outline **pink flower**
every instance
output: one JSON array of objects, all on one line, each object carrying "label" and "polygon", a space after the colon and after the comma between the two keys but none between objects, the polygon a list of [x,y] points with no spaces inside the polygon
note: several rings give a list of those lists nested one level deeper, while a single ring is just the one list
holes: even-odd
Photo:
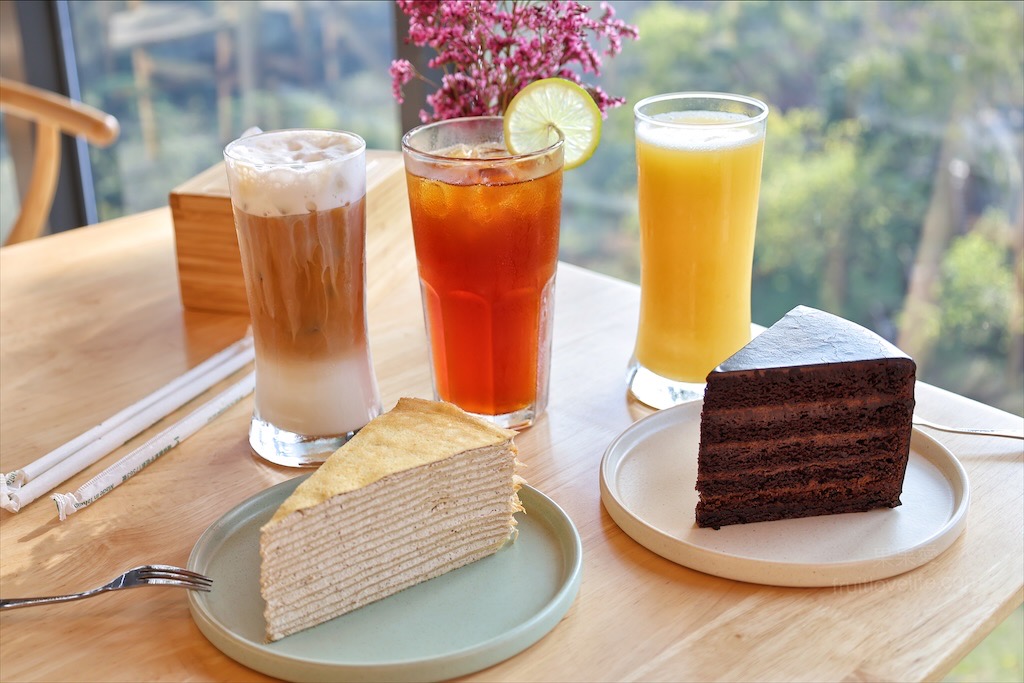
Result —
[{"label": "pink flower", "polygon": [[[579,73],[600,75],[601,56],[613,57],[621,52],[623,38],[638,39],[637,28],[615,18],[614,9],[607,3],[601,4],[602,16],[597,20],[587,16],[590,8],[574,0],[396,0],[397,6],[409,19],[408,43],[432,48],[436,54],[427,64],[444,72],[440,84],[430,83],[438,89],[426,99],[433,112],[420,111],[420,119],[426,122],[461,116],[501,114],[514,95],[529,83],[543,78],[562,77],[582,85],[591,93],[602,114],[624,103],[624,98],[611,97],[598,86],[584,83]],[[423,78],[407,60],[394,60],[390,70],[394,95],[398,103],[403,101],[402,87],[413,78]],[[607,46],[599,53],[590,42],[607,41]]]},{"label": "pink flower", "polygon": [[404,103],[404,98],[402,94],[402,87],[415,77],[415,70],[410,62],[406,60],[394,60],[389,70],[392,80],[393,95],[399,104]]}]

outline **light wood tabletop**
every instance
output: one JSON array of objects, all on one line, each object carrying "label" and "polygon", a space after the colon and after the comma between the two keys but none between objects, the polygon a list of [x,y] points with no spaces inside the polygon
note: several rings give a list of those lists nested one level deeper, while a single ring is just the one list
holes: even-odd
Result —
[{"label": "light wood tabletop", "polygon": [[[970,480],[971,504],[966,530],[947,551],[918,569],[889,579],[843,588],[778,588],[717,578],[675,564],[647,550],[618,528],[600,502],[599,464],[610,441],[649,411],[627,400],[623,374],[634,340],[640,291],[636,286],[562,263],[558,270],[550,403],[545,417],[516,438],[529,482],[563,507],[582,537],[584,562],[580,593],[566,616],[548,635],[522,653],[472,676],[474,680],[514,681],[727,680],[924,680],[940,678],[1020,604],[1024,593],[1024,455],[1020,441],[933,433],[964,464]],[[156,389],[242,336],[248,324],[244,316],[186,311],[180,306],[170,212],[164,208],[0,249],[0,472],[18,469]],[[184,564],[206,527],[248,497],[303,472],[272,466],[253,456],[245,438],[253,402],[249,398],[95,503],[60,523],[47,496],[16,513],[0,512],[0,594],[4,597],[50,595],[98,586],[126,568],[145,563]],[[191,618],[183,590],[149,589],[111,594],[88,601],[8,611],[0,615],[0,677],[7,681],[265,680],[264,676],[227,658],[204,638]],[[402,396],[431,397],[427,355],[401,160],[394,155],[390,173],[368,196],[368,303],[372,350],[385,408]],[[1021,418],[919,382],[917,413],[936,422],[1020,428]],[[69,492],[189,410],[188,405],[58,488]]]}]

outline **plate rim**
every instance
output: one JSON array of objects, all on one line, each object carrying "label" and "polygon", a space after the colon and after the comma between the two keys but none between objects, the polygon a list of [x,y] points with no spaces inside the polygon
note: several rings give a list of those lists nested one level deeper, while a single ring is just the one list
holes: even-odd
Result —
[{"label": "plate rim", "polygon": [[[942,529],[893,555],[880,558],[815,563],[770,560],[718,551],[684,541],[647,522],[616,496],[615,473],[625,454],[616,454],[621,450],[628,451],[645,438],[644,431],[659,432],[679,423],[696,410],[695,419],[699,421],[703,400],[698,398],[648,415],[634,422],[611,441],[602,457],[600,468],[600,484],[602,504],[613,520],[627,536],[658,555],[675,563],[711,575],[758,584],[791,587],[836,587],[870,582],[902,574],[929,562],[947,549],[960,535],[966,527],[970,498],[969,480],[962,464],[943,444],[917,428],[913,428],[911,450],[937,468],[948,484],[954,499],[953,510]],[[917,559],[910,562],[898,561],[908,557]],[[622,446],[632,440],[631,447]]]},{"label": "plate rim", "polygon": [[[519,493],[526,514],[533,514],[549,532],[561,551],[561,583],[544,605],[526,619],[500,634],[470,646],[430,656],[398,659],[380,663],[348,663],[269,650],[266,643],[257,643],[238,634],[221,621],[205,602],[204,594],[188,592],[188,604],[194,622],[210,643],[228,657],[253,670],[289,680],[303,681],[338,680],[341,675],[347,680],[388,681],[444,679],[473,673],[502,662],[542,639],[560,622],[574,602],[581,584],[583,559],[582,543],[578,530],[566,512],[552,499],[528,484],[522,484]],[[224,528],[237,528],[240,520],[248,520],[266,510],[267,501],[283,490],[293,489],[311,473],[281,482],[256,493],[230,509],[209,525],[193,546],[186,567],[202,574],[204,555],[215,551],[231,534],[218,538]]]}]

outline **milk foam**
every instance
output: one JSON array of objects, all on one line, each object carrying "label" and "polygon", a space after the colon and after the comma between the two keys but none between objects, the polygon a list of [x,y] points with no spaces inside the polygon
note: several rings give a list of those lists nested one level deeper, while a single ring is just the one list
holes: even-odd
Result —
[{"label": "milk foam", "polygon": [[639,120],[636,126],[636,137],[644,143],[666,149],[685,151],[710,151],[743,146],[760,140],[764,134],[764,124],[736,125],[751,121],[748,116],[736,113],[715,111],[662,112],[652,116],[653,121]]},{"label": "milk foam", "polygon": [[233,204],[248,214],[267,217],[289,216],[329,210],[358,201],[366,193],[365,158],[365,143],[355,135],[329,131],[291,130],[266,133],[239,139],[229,144],[224,153]]}]

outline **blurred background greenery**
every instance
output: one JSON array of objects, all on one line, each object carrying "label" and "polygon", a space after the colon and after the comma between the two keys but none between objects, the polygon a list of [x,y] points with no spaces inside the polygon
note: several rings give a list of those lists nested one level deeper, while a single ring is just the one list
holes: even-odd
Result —
[{"label": "blurred background greenery", "polygon": [[[716,90],[756,95],[770,105],[754,268],[753,307],[755,321],[768,326],[796,304],[812,305],[852,319],[886,336],[917,359],[920,378],[1021,415],[1024,411],[1024,194],[1022,183],[1024,112],[1024,4],[1017,2],[690,2],[682,3],[621,3],[619,14],[640,27],[641,39],[607,64],[601,85],[633,103],[649,94],[682,90]],[[632,112],[625,107],[610,114],[598,154],[586,165],[567,177],[563,258],[636,282],[639,274]]]},{"label": "blurred background greenery", "polygon": [[[962,2],[761,1],[729,2],[613,2],[620,17],[640,27],[641,38],[605,64],[600,83],[610,93],[627,97],[629,104],[609,113],[599,150],[585,166],[566,175],[561,255],[564,260],[634,282],[640,277],[632,105],[646,95],[683,90],[717,90],[756,95],[770,105],[754,272],[754,321],[768,326],[797,304],[812,305],[852,319],[880,333],[916,358],[922,380],[1024,416],[1024,3],[1011,0]],[[398,149],[401,130],[387,70],[396,50],[394,7],[389,1],[72,1],[68,3],[77,73],[85,101],[118,116],[123,137],[110,149],[90,151],[101,220],[166,204],[170,189],[218,161],[223,145],[250,126],[346,128],[360,133],[372,148]],[[950,681],[1024,680],[1024,629],[1021,609],[950,675]],[[17,208],[6,141],[0,143],[0,225],[9,225]]]},{"label": "blurred background greenery", "polygon": [[[768,326],[798,303],[823,308],[874,329],[915,357],[923,380],[1024,416],[1024,36],[1024,2],[618,2],[618,16],[639,26],[642,37],[606,63],[600,81],[608,92],[628,97],[628,105],[610,112],[598,152],[588,164],[566,176],[562,259],[634,282],[639,278],[638,231],[631,105],[646,95],[681,90],[721,90],[759,96],[771,106],[754,270],[754,321]],[[85,100],[119,117],[123,137],[112,149],[91,150],[101,219],[163,205],[169,189],[218,161],[223,145],[248,127],[323,126],[357,130],[373,148],[397,149],[401,132],[387,70],[396,48],[393,8],[389,2],[70,2],[78,74]]]}]

